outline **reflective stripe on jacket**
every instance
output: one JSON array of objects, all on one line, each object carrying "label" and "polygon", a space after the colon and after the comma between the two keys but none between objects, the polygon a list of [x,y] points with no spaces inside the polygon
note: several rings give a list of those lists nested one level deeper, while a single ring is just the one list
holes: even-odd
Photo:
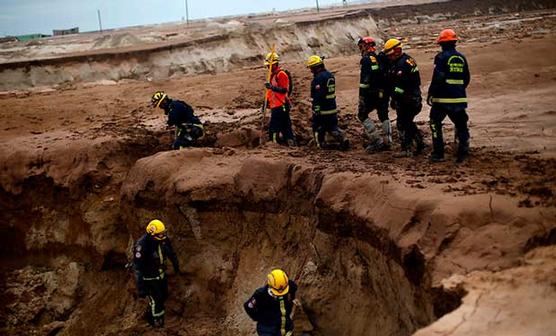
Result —
[{"label": "reflective stripe on jacket", "polygon": [[466,58],[453,47],[448,47],[436,55],[434,62],[434,69],[432,78],[428,93],[432,98],[433,103],[446,104],[457,104],[463,107],[467,107],[467,100],[466,89],[470,81],[470,74],[468,64]]},{"label": "reflective stripe on jacket", "polygon": [[248,315],[255,321],[257,321],[257,331],[262,332],[285,336],[292,333],[294,327],[291,317],[295,297],[297,289],[295,281],[289,280],[289,293],[280,297],[270,295],[268,285],[257,289],[254,293],[244,304],[244,308]]},{"label": "reflective stripe on jacket", "polygon": [[360,71],[359,96],[365,96],[371,93],[376,93],[380,90],[384,90],[385,86],[385,82],[384,71],[385,66],[380,63],[379,59],[375,53],[371,53],[371,54],[363,56],[360,61]]},{"label": "reflective stripe on jacket", "polygon": [[286,89],[286,93],[282,93],[274,91],[268,88],[266,94],[266,98],[268,101],[268,107],[272,109],[273,108],[279,107],[283,105],[287,102],[288,97],[287,96],[287,91],[289,88],[289,78],[287,74],[282,69],[278,68],[276,72],[271,75],[270,83],[274,86]]},{"label": "reflective stripe on jacket", "polygon": [[329,115],[337,113],[336,96],[336,91],[335,78],[333,74],[325,69],[315,74],[311,84],[312,109],[314,113],[321,115]]},{"label": "reflective stripe on jacket", "polygon": [[416,61],[408,55],[404,53],[396,60],[390,66],[388,74],[388,79],[393,99],[398,102],[403,103],[420,101],[421,97],[421,92],[420,87],[421,83],[419,70]]}]

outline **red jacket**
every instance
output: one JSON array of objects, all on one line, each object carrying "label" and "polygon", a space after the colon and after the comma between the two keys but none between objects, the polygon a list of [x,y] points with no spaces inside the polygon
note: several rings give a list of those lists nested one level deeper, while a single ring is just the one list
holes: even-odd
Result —
[{"label": "red jacket", "polygon": [[269,108],[274,108],[279,107],[285,104],[288,98],[287,95],[287,91],[289,88],[289,77],[281,68],[277,67],[275,71],[271,74],[271,78],[270,83],[274,86],[286,89],[286,93],[281,93],[277,92],[267,89],[266,96],[267,101],[268,99]]}]

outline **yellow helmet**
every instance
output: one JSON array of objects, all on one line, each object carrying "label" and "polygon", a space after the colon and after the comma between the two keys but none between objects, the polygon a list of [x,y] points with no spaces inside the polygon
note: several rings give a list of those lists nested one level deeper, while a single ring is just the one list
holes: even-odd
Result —
[{"label": "yellow helmet", "polygon": [[385,44],[384,45],[383,52],[387,55],[388,55],[392,54],[395,50],[397,48],[402,48],[403,45],[402,44],[400,40],[393,38],[388,40],[387,40]]},{"label": "yellow helmet", "polygon": [[152,96],[151,101],[151,105],[154,107],[159,107],[162,101],[168,97],[166,93],[163,91],[156,91]]},{"label": "yellow helmet", "polygon": [[288,277],[284,271],[280,269],[273,269],[267,276],[268,281],[267,282],[270,289],[273,294],[277,296],[281,296],[286,295],[289,291],[289,281]]},{"label": "yellow helmet", "polygon": [[154,237],[155,239],[162,240],[166,238],[165,230],[166,232],[165,226],[163,222],[157,219],[155,219],[150,221],[146,228],[146,232],[150,235]]},{"label": "yellow helmet", "polygon": [[264,64],[266,66],[279,63],[280,59],[278,54],[274,52],[272,52],[266,54]]},{"label": "yellow helmet", "polygon": [[324,64],[323,63],[323,61],[321,57],[316,55],[313,55],[309,57],[307,61],[307,67],[309,68]]}]

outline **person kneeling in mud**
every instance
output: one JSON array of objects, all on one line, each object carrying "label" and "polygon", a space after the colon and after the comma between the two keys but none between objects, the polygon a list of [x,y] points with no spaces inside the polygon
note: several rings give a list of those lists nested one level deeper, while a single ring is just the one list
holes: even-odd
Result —
[{"label": "person kneeling in mud", "polygon": [[186,103],[180,100],[171,99],[164,91],[158,91],[153,94],[151,101],[152,107],[160,107],[168,117],[168,126],[176,126],[175,138],[171,148],[178,149],[195,145],[198,139],[204,135],[204,128],[199,118],[195,115],[192,107]]},{"label": "person kneeling in mud", "polygon": [[340,148],[344,150],[348,149],[350,143],[345,138],[342,131],[338,126],[337,108],[335,90],[335,76],[325,68],[322,58],[316,55],[308,57],[307,66],[312,72],[314,77],[311,84],[312,111],[313,111],[312,127],[315,141],[318,148],[326,147],[325,140],[325,135],[327,132],[331,134],[339,144]]}]

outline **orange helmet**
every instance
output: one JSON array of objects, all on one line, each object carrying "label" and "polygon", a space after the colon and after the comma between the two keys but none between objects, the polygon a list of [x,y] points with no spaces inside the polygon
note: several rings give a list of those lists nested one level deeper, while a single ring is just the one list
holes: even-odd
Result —
[{"label": "orange helmet", "polygon": [[454,41],[458,41],[458,40],[457,36],[454,30],[450,29],[445,29],[441,31],[437,39],[437,43],[447,42]]}]

